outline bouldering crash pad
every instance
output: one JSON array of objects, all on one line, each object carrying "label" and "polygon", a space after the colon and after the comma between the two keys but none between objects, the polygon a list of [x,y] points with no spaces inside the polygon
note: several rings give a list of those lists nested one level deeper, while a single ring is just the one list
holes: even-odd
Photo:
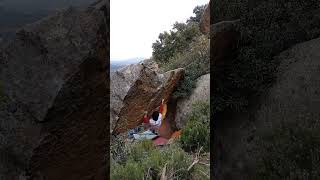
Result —
[{"label": "bouldering crash pad", "polygon": [[153,139],[153,143],[155,146],[159,146],[166,145],[168,141],[169,140],[163,137],[159,136],[157,138]]},{"label": "bouldering crash pad", "polygon": [[134,138],[134,139],[139,140],[144,140],[148,139],[150,140],[155,138],[159,135],[154,134],[152,131],[148,130],[147,131],[137,134],[133,134]]}]

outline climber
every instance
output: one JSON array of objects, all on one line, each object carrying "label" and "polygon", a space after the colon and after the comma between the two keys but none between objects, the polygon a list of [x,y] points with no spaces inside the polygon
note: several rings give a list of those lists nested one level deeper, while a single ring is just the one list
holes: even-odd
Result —
[{"label": "climber", "polygon": [[147,112],[145,112],[143,123],[144,123],[145,127],[150,128],[153,133],[157,134],[158,131],[161,126],[162,122],[162,117],[163,119],[162,115],[164,102],[164,100],[163,98],[160,106],[159,111],[154,111],[152,114],[151,118],[149,119],[148,120]]}]

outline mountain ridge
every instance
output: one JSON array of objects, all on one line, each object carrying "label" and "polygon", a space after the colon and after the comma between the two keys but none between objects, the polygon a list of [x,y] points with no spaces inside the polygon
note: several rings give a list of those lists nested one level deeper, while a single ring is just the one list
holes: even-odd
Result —
[{"label": "mountain ridge", "polygon": [[120,60],[117,59],[117,60],[114,59],[113,61],[111,58],[110,63],[110,71],[112,72],[116,71],[116,70],[131,64],[135,64],[140,62],[146,59],[147,58],[139,57],[134,57],[136,58],[131,58]]}]

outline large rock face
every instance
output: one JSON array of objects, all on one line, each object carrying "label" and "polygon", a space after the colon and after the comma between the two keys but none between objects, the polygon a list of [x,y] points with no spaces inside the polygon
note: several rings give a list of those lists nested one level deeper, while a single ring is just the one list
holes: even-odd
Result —
[{"label": "large rock face", "polygon": [[177,85],[180,79],[183,75],[183,69],[178,69],[161,74],[157,73],[157,66],[153,65],[153,66],[141,64],[133,64],[135,65],[130,65],[123,68],[114,73],[111,77],[111,107],[110,111],[111,133],[116,134],[124,132],[129,129],[133,128],[140,124],[141,124],[144,111],[148,111],[150,113],[160,105],[162,99],[168,100],[171,94]]},{"label": "large rock face", "polygon": [[212,60],[211,66],[215,66],[218,67],[222,65],[232,58],[234,58],[237,47],[238,40],[240,36],[240,34],[237,29],[238,26],[240,21],[239,20],[236,20],[232,21],[222,21],[218,23],[212,25],[211,29],[210,38],[210,56]]},{"label": "large rock face", "polygon": [[297,120],[304,115],[309,115],[315,119],[320,120],[320,80],[320,38],[299,44],[288,50],[282,53],[278,57],[281,61],[280,72],[278,80],[274,87],[270,91],[268,97],[257,114],[259,120],[266,122],[271,122],[277,119]]},{"label": "large rock face", "polygon": [[182,128],[186,125],[187,118],[187,114],[191,112],[193,108],[193,104],[198,102],[200,101],[205,102],[209,102],[210,100],[210,74],[206,74],[198,78],[196,85],[196,88],[195,88],[190,96],[177,102],[176,116],[176,120],[175,118],[177,128],[181,129]]},{"label": "large rock face", "polygon": [[207,5],[203,14],[201,18],[200,25],[200,31],[205,34],[209,34],[210,40],[210,56],[212,60],[211,66],[219,66],[225,62],[229,59],[234,57],[234,53],[237,46],[237,42],[240,36],[238,25],[239,25],[240,21],[239,19],[227,21],[222,21],[214,23],[213,19],[209,18],[214,14],[210,11],[213,9],[213,4],[211,0],[208,5]]},{"label": "large rock face", "polygon": [[17,179],[21,178],[62,180],[63,179],[89,179],[106,177],[106,166],[105,159],[108,136],[108,89],[106,67],[106,62],[109,53],[108,40],[109,25],[107,23],[109,11],[106,1],[101,1],[92,7],[82,10],[72,8],[25,27],[17,33],[17,38],[2,50],[0,57],[0,79],[3,96],[0,105],[0,179]]},{"label": "large rock face", "polygon": [[254,143],[253,139],[261,132],[265,133],[272,130],[272,126],[280,122],[298,121],[302,118],[308,118],[316,120],[320,119],[319,109],[320,105],[320,38],[299,44],[281,53],[278,57],[281,61],[277,81],[272,88],[268,91],[263,99],[261,105],[257,100],[257,105],[244,113],[234,115],[225,123],[223,128],[214,129],[221,140],[221,145],[214,147],[217,151],[215,161],[218,179],[249,179],[245,176],[251,172],[255,172],[255,160],[260,157],[256,153],[254,159],[251,153],[254,147]]}]

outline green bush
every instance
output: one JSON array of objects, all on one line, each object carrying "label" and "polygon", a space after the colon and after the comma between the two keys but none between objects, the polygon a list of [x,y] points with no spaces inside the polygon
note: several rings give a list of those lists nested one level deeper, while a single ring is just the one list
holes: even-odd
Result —
[{"label": "green bush", "polygon": [[128,180],[136,180],[143,179],[144,175],[144,170],[142,166],[138,163],[135,162],[131,160],[130,160],[123,165],[117,164],[112,164],[111,169],[111,176],[110,176],[112,180],[121,180],[119,179]]},{"label": "green bush", "polygon": [[189,96],[192,90],[195,87],[196,79],[202,75],[209,73],[210,69],[209,41],[208,37],[204,35],[200,32],[199,25],[200,20],[202,15],[204,11],[205,5],[195,7],[193,11],[196,17],[190,17],[186,23],[175,23],[172,30],[168,32],[161,33],[158,40],[153,44],[153,58],[159,65],[162,71],[167,71],[178,68],[185,68],[185,78],[181,81],[173,94],[174,99],[181,98]]},{"label": "green bush", "polygon": [[176,22],[173,26],[172,30],[163,32],[159,34],[158,39],[152,45],[153,51],[152,55],[154,60],[160,64],[169,62],[171,58],[189,48],[189,44],[193,42],[195,38],[201,35],[199,27],[199,23],[202,15],[204,11],[204,6],[196,6],[192,12],[196,15],[188,19],[186,23],[180,23]]},{"label": "green bush", "polygon": [[173,94],[173,98],[177,99],[189,96],[194,88],[195,88],[197,79],[201,76],[210,72],[210,64],[209,45],[209,41],[207,37],[203,36],[199,36],[196,41],[190,44],[190,49],[178,54],[171,58],[169,62],[161,65],[161,70],[166,71],[178,68],[185,68],[185,75],[183,79],[179,83],[176,89]]},{"label": "green bush", "polygon": [[146,158],[145,157],[150,155],[150,151],[151,153],[153,149],[154,151],[154,146],[152,141],[147,140],[134,144],[136,145],[131,146],[128,150],[129,151],[129,155],[127,156],[131,157],[129,158],[135,161],[141,161]]},{"label": "green bush", "polygon": [[234,53],[234,58],[225,60],[224,65],[218,66],[213,68],[214,85],[214,90],[213,114],[225,110],[238,111],[243,111],[250,103],[250,98],[261,95],[267,88],[271,86],[275,79],[275,75],[279,62],[274,57],[283,51],[295,44],[315,38],[320,35],[320,16],[319,1],[315,0],[304,1],[300,0],[261,0],[256,2],[245,0],[230,0],[228,1],[218,1],[213,3],[216,4],[215,9],[222,7],[219,11],[223,14],[222,18],[240,18],[240,24],[239,29],[241,36],[238,43],[238,51]]},{"label": "green bush", "polygon": [[127,180],[136,179],[143,179],[144,177],[147,179],[159,179],[161,176],[161,172],[166,164],[166,175],[174,179],[189,179],[190,173],[193,173],[193,171],[188,172],[187,169],[192,162],[192,157],[185,152],[179,147],[176,145],[172,145],[167,147],[163,147],[163,149],[159,149],[151,146],[152,141],[146,140],[146,141],[137,142],[133,146],[129,148],[130,153],[129,153],[127,162],[123,164],[116,163],[112,163],[111,170],[111,179],[117,180],[118,179],[129,179]]},{"label": "green bush", "polygon": [[197,6],[193,9],[193,13],[196,15],[191,17],[187,20],[187,23],[193,22],[200,23],[202,16],[205,10],[206,5],[199,5],[201,6]]},{"label": "green bush", "polygon": [[198,165],[194,166],[194,171],[193,169],[192,178],[190,179],[195,180],[209,180],[214,178],[210,178],[210,167],[206,166],[207,165],[197,164]]},{"label": "green bush", "polygon": [[185,69],[185,75],[183,79],[179,81],[179,82],[176,89],[175,90],[172,95],[173,98],[176,99],[187,97],[192,93],[192,91],[196,86],[197,79],[201,76],[207,73],[201,70],[203,70],[200,66],[200,64],[193,63],[192,65]]},{"label": "green bush", "polygon": [[320,175],[320,130],[319,132],[320,125],[320,121],[309,118],[305,118],[298,121],[282,123],[276,126],[259,137],[256,141],[257,147],[254,152],[257,156],[258,164],[256,176],[254,179],[287,179],[293,180],[304,179],[319,179]]},{"label": "green bush", "polygon": [[187,24],[183,23],[179,23],[177,22],[173,25],[173,29],[168,32],[160,33],[159,38],[156,42],[152,44],[153,52],[152,57],[159,63],[164,63],[168,62],[170,58],[174,56],[175,54],[180,53],[189,47],[189,43],[191,43],[194,39],[194,37],[196,37],[200,35],[200,31],[197,23],[191,22]]},{"label": "green bush", "polygon": [[208,72],[209,70],[210,59],[209,50],[209,40],[206,36],[202,35],[197,37],[196,37],[193,42],[191,42],[188,46],[188,48],[181,52],[174,55],[173,57],[169,58],[168,62],[162,63],[160,63],[160,67],[163,72],[164,72],[178,68],[187,68],[195,64],[200,64],[203,70],[204,71]]},{"label": "green bush", "polygon": [[187,169],[190,165],[192,162],[192,157],[182,150],[180,147],[176,146],[172,146],[166,148],[162,150],[152,151],[152,152],[148,158],[147,157],[143,163],[143,166],[147,168],[151,168],[156,176],[158,180],[159,179],[161,175],[161,173],[165,165],[166,165],[167,176],[171,177],[171,179],[188,179],[188,177],[192,171],[188,172]]},{"label": "green bush", "polygon": [[209,102],[199,102],[195,104],[194,103],[194,108],[192,112],[188,115],[188,120],[186,125],[182,130],[182,134],[180,139],[181,147],[187,151],[195,151],[202,147],[204,151],[209,151],[210,145],[210,107]]},{"label": "green bush", "polygon": [[191,165],[192,161],[192,157],[185,152],[180,147],[176,146],[177,147],[170,148],[163,152],[164,154],[165,152],[166,159],[168,159],[166,163],[167,163],[167,165],[168,175],[172,177],[172,179],[190,179],[190,174],[193,173],[192,171],[188,172],[187,170],[190,165]]}]

